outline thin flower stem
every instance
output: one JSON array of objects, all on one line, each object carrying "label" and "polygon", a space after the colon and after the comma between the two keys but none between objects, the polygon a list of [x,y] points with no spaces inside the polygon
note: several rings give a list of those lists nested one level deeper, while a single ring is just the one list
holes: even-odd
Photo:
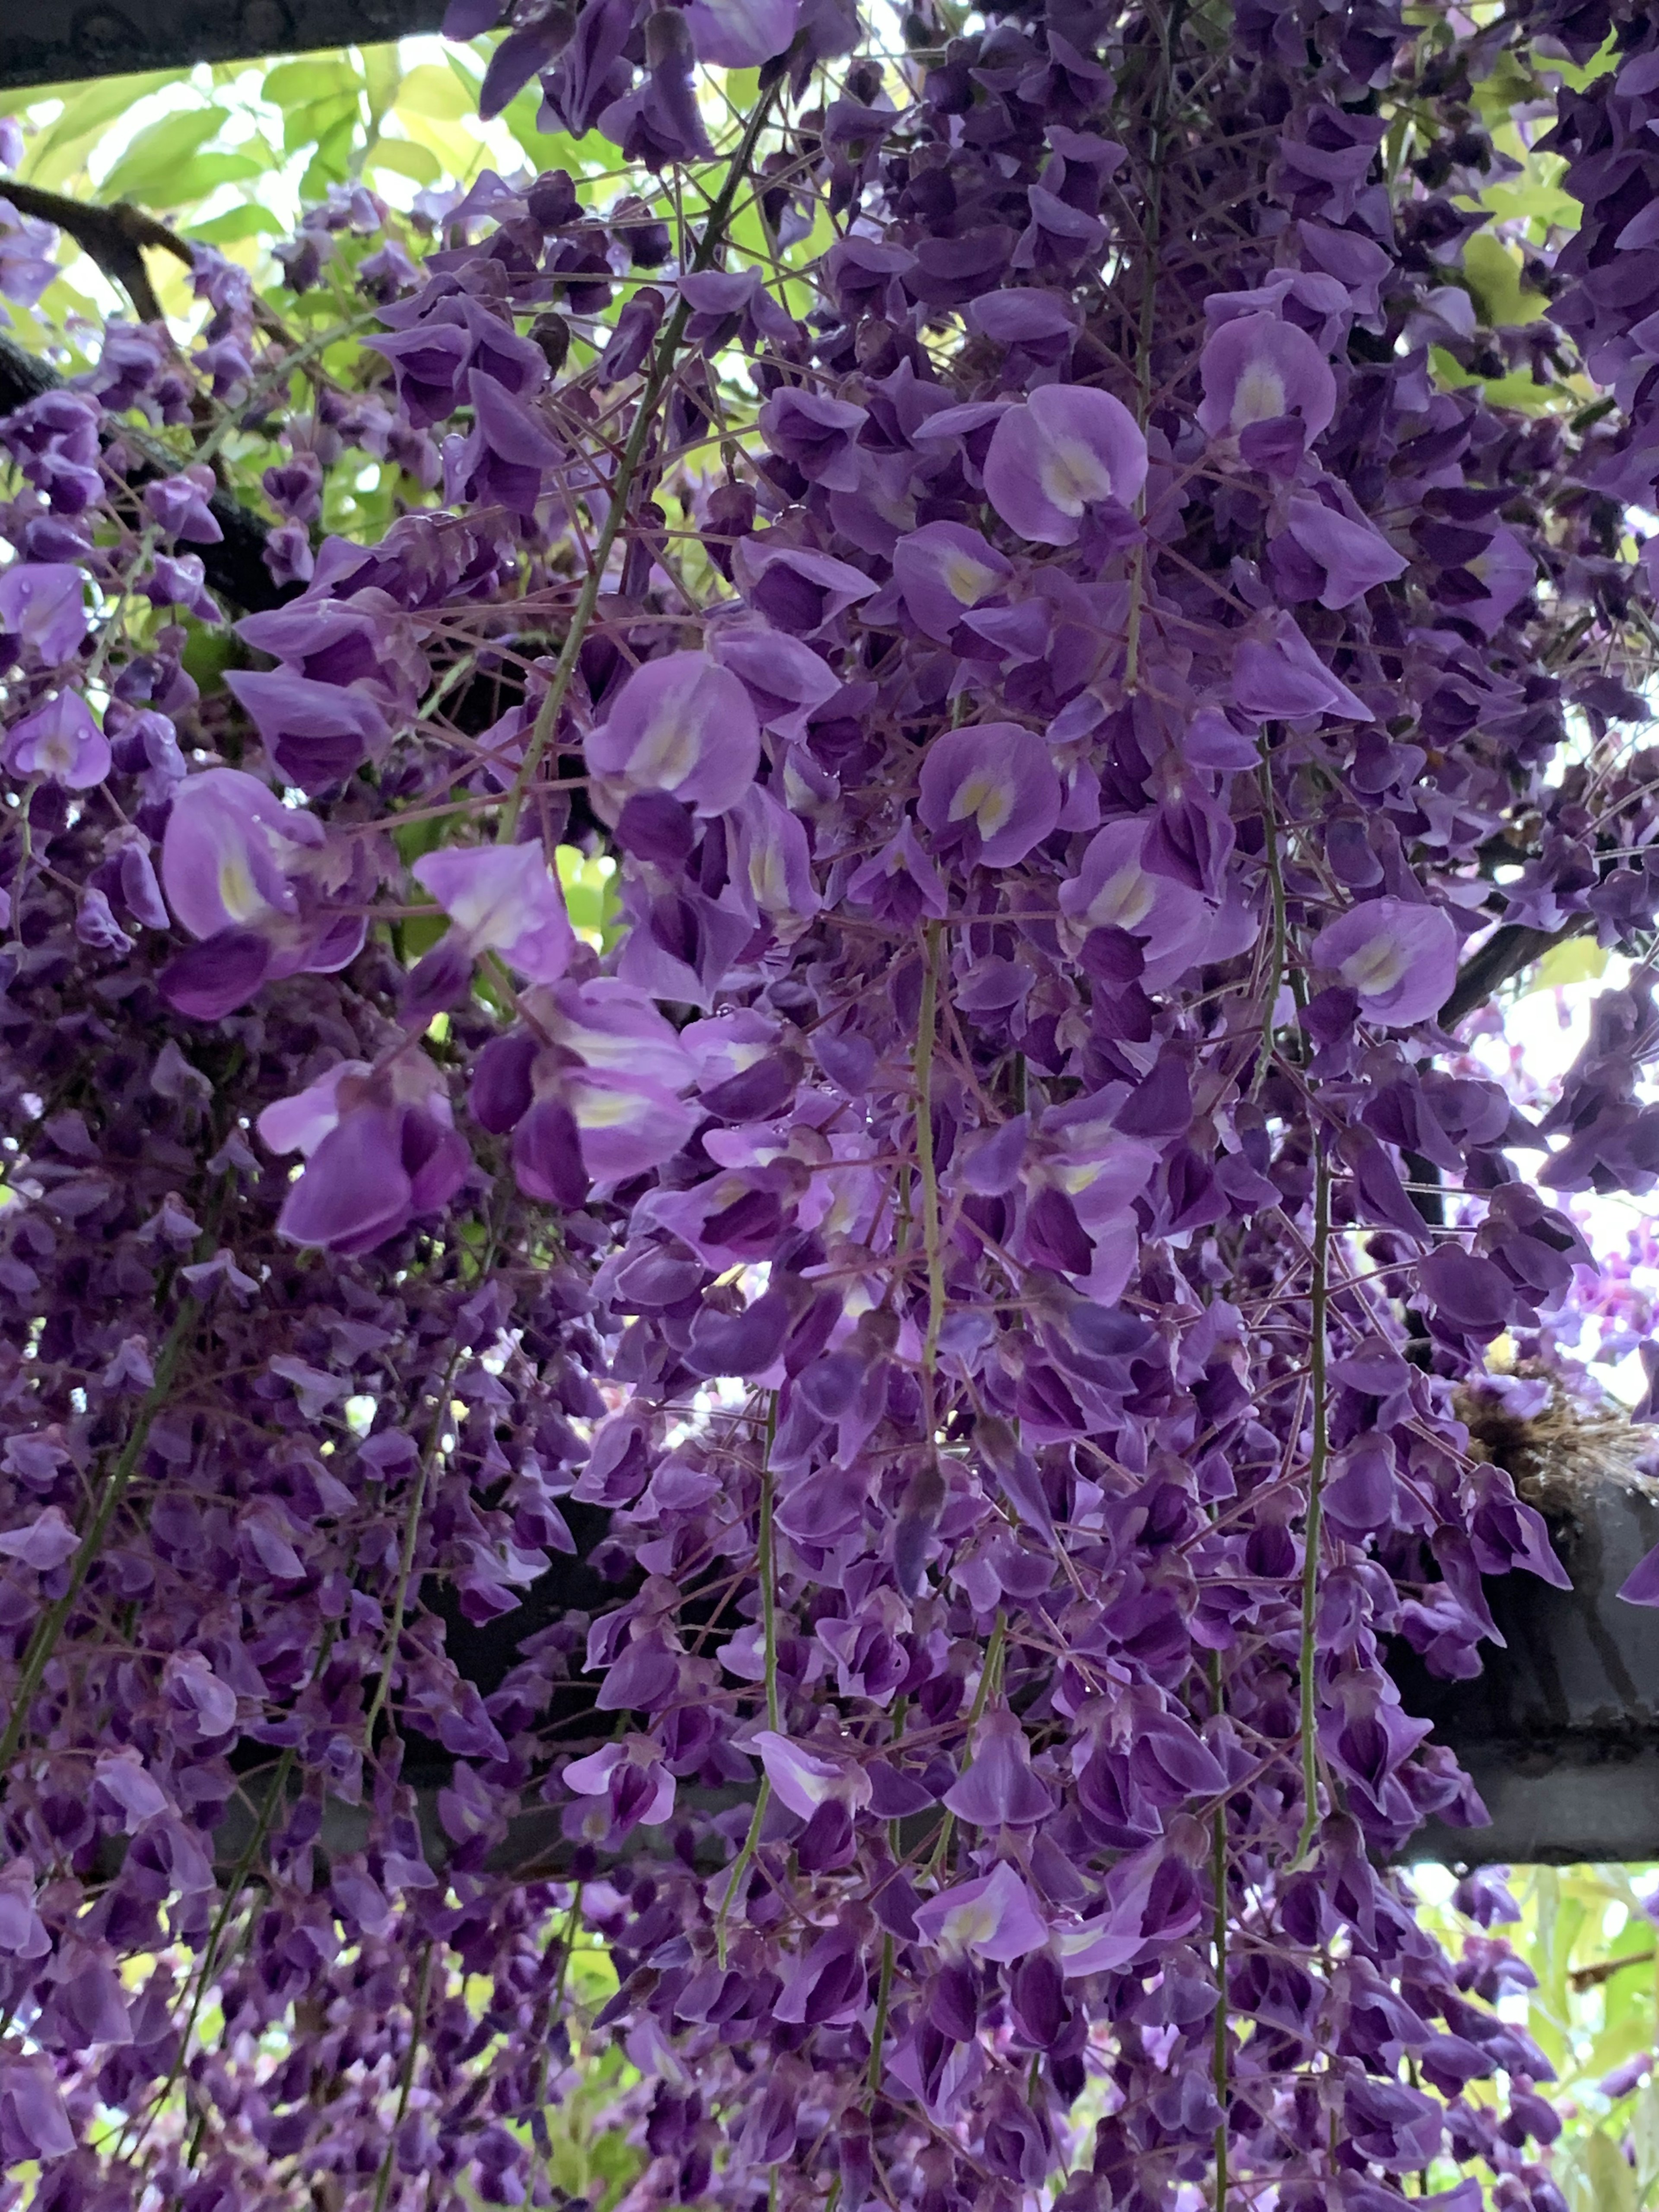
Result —
[{"label": "thin flower stem", "polygon": [[932,1073],[937,1032],[939,927],[929,922],[924,934],[925,962],[915,1059],[916,1099],[916,1149],[921,1188],[924,1246],[928,1286],[928,1316],[922,1355],[923,1372],[931,1378],[936,1365],[939,1339],[944,1316],[945,1297],[941,1246],[939,1193],[932,1125]]},{"label": "thin flower stem", "polygon": [[880,2094],[883,2078],[884,2049],[890,2010],[895,1962],[895,1948],[891,1934],[884,1935],[875,2014],[872,2027],[871,2050],[866,2075],[866,2086],[872,2100]]},{"label": "thin flower stem", "polygon": [[186,1297],[169,1329],[155,1364],[153,1383],[143,1401],[125,1443],[109,1474],[71,1563],[64,1591],[40,1618],[25,1656],[5,1730],[0,1737],[0,1776],[7,1773],[27,1731],[29,1711],[63,1632],[103,1545],[148,1440],[154,1420],[167,1401],[179,1358],[202,1310],[195,1297]]},{"label": "thin flower stem", "polygon": [[1304,1536],[1300,1654],[1300,1717],[1304,1800],[1302,1827],[1297,1853],[1298,1862],[1308,1856],[1318,1823],[1318,1771],[1316,1627],[1322,1516],[1322,1487],[1328,1450],[1328,1325],[1330,1224],[1330,1176],[1325,1157],[1316,1135],[1314,1200],[1315,1212],[1310,1304],[1310,1371],[1311,1433],[1309,1468],[1309,1499]]},{"label": "thin flower stem", "polygon": [[408,2044],[401,2072],[397,2106],[377,2179],[373,2212],[384,2212],[396,2153],[396,2132],[406,2113],[423,2033],[433,1958],[433,1944],[429,1940],[423,1948]]},{"label": "thin flower stem", "polygon": [[1272,927],[1269,968],[1263,995],[1260,1046],[1250,1094],[1252,1100],[1259,1095],[1273,1064],[1278,1000],[1285,979],[1287,949],[1287,909],[1270,763],[1264,737],[1261,744],[1261,759],[1258,775],[1262,798],[1265,856],[1270,889]]},{"label": "thin flower stem", "polygon": [[[1212,2077],[1218,2112],[1214,2141],[1215,2179],[1214,2212],[1225,2212],[1229,2185],[1229,2142],[1228,2136],[1229,2061],[1227,1984],[1228,1940],[1228,1846],[1225,1795],[1218,1797],[1212,1814],[1212,1940],[1214,1948],[1217,1998],[1212,2056]],[[1220,1713],[1224,1694],[1219,1653],[1212,1653],[1209,1662],[1214,1711]]]},{"label": "thin flower stem", "polygon": [[[598,605],[610,556],[624,520],[634,480],[641,469],[658,410],[670,385],[692,307],[682,297],[661,332],[640,396],[627,441],[608,490],[607,509],[567,635],[501,816],[498,842],[512,843],[527,791],[556,732],[558,720]],[[785,70],[757,100],[705,225],[691,264],[694,272],[709,269],[722,247],[738,193],[779,92],[787,78]]]},{"label": "thin flower stem", "polygon": [[[773,1492],[770,1452],[775,1430],[776,1393],[769,1398],[765,1434],[765,1458],[762,1468],[757,1569],[762,1607],[765,1690],[769,1729],[779,1733],[781,1716],[778,1686]],[[742,1878],[754,1857],[771,1797],[770,1776],[763,1776],[750,1826],[724,1890],[716,1921],[716,1950],[720,1966],[726,1964],[726,1918]]]},{"label": "thin flower stem", "polygon": [[778,1685],[774,1517],[774,1480],[769,1455],[775,1433],[776,1393],[769,1395],[765,1432],[765,1461],[762,1469],[758,1539],[758,1561],[763,1631],[766,1701],[769,1729],[775,1733],[781,1730],[781,1702]]},{"label": "thin flower stem", "polygon": [[411,1490],[402,1535],[398,1576],[376,1688],[366,1717],[363,1735],[364,1752],[372,1757],[374,1730],[387,1699],[405,1618],[408,1593],[430,1469],[441,1437],[443,1424],[449,1416],[449,1391],[460,1356],[459,1348],[453,1351],[440,1386],[438,1401]]},{"label": "thin flower stem", "polygon": [[[965,1725],[969,1735],[982,1717],[990,1698],[1000,1686],[1006,1649],[1007,1624],[1006,1613],[999,1607],[987,1649],[977,1691]],[[923,1871],[928,1878],[937,1877],[947,1855],[955,1825],[955,1816],[948,1808],[945,1813],[938,1838]]]}]

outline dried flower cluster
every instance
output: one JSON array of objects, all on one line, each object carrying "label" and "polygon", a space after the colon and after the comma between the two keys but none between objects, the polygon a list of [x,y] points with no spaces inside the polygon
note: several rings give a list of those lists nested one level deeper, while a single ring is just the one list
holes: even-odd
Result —
[{"label": "dried flower cluster", "polygon": [[[907,2212],[1377,2212],[1436,2188],[1446,2212],[1556,2212],[1542,2055],[1492,2005],[1524,1972],[1496,1934],[1449,1959],[1387,1865],[1425,1818],[1478,1821],[1471,1789],[1393,1686],[1390,1638],[1452,1677],[1478,1670],[1487,1574],[1560,1575],[1537,1514],[1470,1443],[1455,1401],[1504,1331],[1525,1346],[1589,1256],[1551,1194],[1652,1187],[1659,1133],[1636,1075],[1659,1035],[1645,975],[1601,1000],[1590,1046],[1540,1127],[1474,1069],[1455,1031],[1530,954],[1579,929],[1641,956],[1659,908],[1659,774],[1628,742],[1657,573],[1632,556],[1627,511],[1659,507],[1659,24],[1640,0],[1405,10],[1392,0],[1019,1],[963,28],[919,0],[894,61],[845,0],[591,0],[520,13],[485,81],[494,106],[540,72],[549,129],[601,134],[628,179],[484,178],[416,234],[359,186],[335,192],[281,256],[310,337],[204,250],[198,335],[112,321],[98,362],[0,420],[4,757],[0,1620],[0,2150],[49,2212],[547,2203],[546,2117],[597,2037],[626,2050],[645,2165],[628,2202]],[[374,543],[321,527],[331,487],[373,461],[402,470],[401,513]],[[1582,213],[1534,236],[1496,199],[1518,129]],[[605,926],[568,912],[558,847],[614,868]],[[0,233],[0,283],[39,291],[50,241],[21,221]],[[598,1936],[619,1986],[578,2021],[572,1954]],[[262,514],[263,567],[230,567],[227,501]]]}]

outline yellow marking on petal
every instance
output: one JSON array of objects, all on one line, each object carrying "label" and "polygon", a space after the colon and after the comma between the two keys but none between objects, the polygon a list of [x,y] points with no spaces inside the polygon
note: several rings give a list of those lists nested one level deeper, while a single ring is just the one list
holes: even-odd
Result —
[{"label": "yellow marking on petal", "polygon": [[670,790],[676,789],[696,765],[701,748],[701,724],[688,710],[689,701],[665,702],[647,726],[628,763],[627,774],[636,781]]},{"label": "yellow marking on petal", "polygon": [[1277,420],[1287,412],[1283,374],[1269,362],[1259,362],[1251,363],[1242,374],[1235,391],[1231,424],[1235,432],[1256,422]]},{"label": "yellow marking on petal", "polygon": [[1344,981],[1361,996],[1380,996],[1393,988],[1405,975],[1408,963],[1405,949],[1382,938],[1374,939],[1344,961],[1340,970]]},{"label": "yellow marking on petal", "polygon": [[1097,455],[1080,440],[1065,439],[1051,441],[1039,465],[1038,474],[1042,492],[1050,503],[1068,517],[1080,514],[1087,503],[1110,496],[1112,488],[1109,474]]},{"label": "yellow marking on petal", "polygon": [[942,579],[953,598],[964,606],[974,606],[994,587],[999,580],[996,574],[985,564],[967,555],[957,554],[948,557],[942,566]]},{"label": "yellow marking on petal", "polygon": [[1086,918],[1094,927],[1115,927],[1133,931],[1149,915],[1156,896],[1155,888],[1146,872],[1133,861],[1109,878],[1086,910]]},{"label": "yellow marking on petal", "polygon": [[989,838],[1008,820],[1013,810],[1015,794],[1011,787],[988,770],[965,779],[952,799],[948,818],[954,823],[973,817],[982,838]]},{"label": "yellow marking on petal", "polygon": [[257,890],[245,856],[238,851],[222,859],[218,873],[218,893],[221,904],[234,923],[245,923],[263,912],[265,903]]},{"label": "yellow marking on petal", "polygon": [[623,1090],[580,1087],[577,1092],[572,1112],[579,1127],[595,1130],[622,1127],[640,1116],[647,1103],[637,1094]]}]

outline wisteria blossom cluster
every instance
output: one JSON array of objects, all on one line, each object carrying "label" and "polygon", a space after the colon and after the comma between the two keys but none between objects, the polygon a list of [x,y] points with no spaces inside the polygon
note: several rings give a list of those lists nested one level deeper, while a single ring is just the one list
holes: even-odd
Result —
[{"label": "wisteria blossom cluster", "polygon": [[[1637,744],[1657,568],[1627,519],[1659,501],[1659,21],[1640,0],[1522,0],[1501,13],[1374,0],[910,10],[896,58],[845,0],[523,6],[492,51],[488,106],[540,76],[545,121],[595,158],[422,203],[423,229],[350,185],[306,216],[266,305],[240,266],[198,253],[196,325],[111,321],[90,371],[47,377],[0,424],[4,458],[0,1551],[0,2134],[9,2195],[54,2212],[370,2211],[551,2202],[549,2119],[597,2049],[620,2048],[640,2164],[627,2212],[671,2203],[831,2212],[1559,2212],[1543,2054],[1495,2003],[1522,1984],[1495,1878],[1460,1893],[1490,1935],[1448,1958],[1389,1868],[1425,1819],[1478,1826],[1479,1801],[1394,1686],[1394,1648],[1453,1678],[1480,1669],[1488,1576],[1563,1577],[1541,1522],[1455,1414],[1500,1337],[1525,1355],[1589,1261],[1561,1200],[1659,1181],[1659,1113],[1637,1091],[1659,1033],[1646,963],[1659,902],[1659,771]],[[1549,1113],[1529,1119],[1462,1054],[1457,1030],[1547,945],[1585,931],[1636,961]],[[1519,129],[1581,214],[1537,235],[1482,198],[1518,168],[1492,135]],[[394,471],[398,513],[374,539],[324,526],[337,483]],[[46,247],[21,221],[0,231],[0,280],[39,293]],[[495,7],[456,0],[453,35],[489,32]]]}]

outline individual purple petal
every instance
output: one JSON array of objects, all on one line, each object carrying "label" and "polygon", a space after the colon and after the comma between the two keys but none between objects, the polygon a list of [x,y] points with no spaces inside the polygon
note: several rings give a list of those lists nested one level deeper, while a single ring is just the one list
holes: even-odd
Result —
[{"label": "individual purple petal", "polygon": [[0,1553],[37,1571],[46,1572],[60,1565],[79,1549],[81,1540],[58,1506],[52,1506],[26,1526],[0,1534]]},{"label": "individual purple petal", "polygon": [[580,1133],[582,1160],[589,1176],[596,1183],[612,1184],[658,1167],[680,1150],[702,1117],[699,1112],[648,1079],[597,1070],[573,1071],[564,1084],[564,1093]]},{"label": "individual purple petal", "polygon": [[1205,343],[1200,363],[1204,396],[1197,413],[1200,425],[1212,439],[1239,440],[1253,429],[1293,419],[1299,434],[1296,451],[1316,440],[1330,423],[1336,408],[1336,383],[1327,357],[1306,332],[1272,314],[1237,316],[1214,331]]},{"label": "individual purple petal", "polygon": [[736,840],[741,868],[757,909],[770,919],[786,941],[794,937],[819,910],[822,902],[814,881],[805,829],[801,821],[761,786],[753,785],[735,811]]},{"label": "individual purple petal", "polygon": [[497,951],[518,973],[534,983],[552,984],[565,973],[574,942],[561,887],[538,842],[509,846],[442,848],[416,861],[411,872],[450,917],[470,956]]},{"label": "individual purple petal", "polygon": [[6,736],[3,756],[6,766],[19,777],[51,782],[71,790],[83,790],[101,783],[111,771],[111,746],[81,697],[66,691],[55,694],[46,704],[16,723]]},{"label": "individual purple petal", "polygon": [[988,1713],[975,1732],[971,1762],[942,1801],[957,1817],[982,1827],[1035,1826],[1055,1810],[1054,1794],[1031,1770],[1029,1745],[1023,1727],[1016,1717],[1005,1708]]},{"label": "individual purple petal", "polygon": [[1472,622],[1486,638],[1492,638],[1506,618],[1530,594],[1538,580],[1537,562],[1512,529],[1502,525],[1492,535],[1485,550],[1462,564],[1485,588],[1482,598],[1461,600],[1455,608],[1457,618]]},{"label": "individual purple petal", "polygon": [[855,1808],[868,1802],[872,1786],[861,1766],[821,1753],[774,1730],[761,1730],[752,1739],[775,1794],[790,1811],[809,1819],[823,1803],[837,1799]]},{"label": "individual purple petal", "polygon": [[1352,519],[1316,499],[1295,497],[1288,502],[1287,516],[1290,536],[1325,572],[1324,582],[1317,595],[1320,604],[1330,609],[1345,609],[1376,585],[1390,581],[1404,573],[1409,563],[1369,523]]},{"label": "individual purple petal", "polygon": [[85,578],[82,570],[67,564],[18,562],[0,574],[0,631],[32,653],[43,665],[52,666],[68,659],[81,644],[88,628],[83,600]]},{"label": "individual purple petal", "polygon": [[1659,1546],[1646,1553],[1620,1586],[1618,1595],[1622,1600],[1633,1605],[1647,1607],[1659,1606]]},{"label": "individual purple petal", "polygon": [[1258,723],[1279,719],[1298,720],[1329,714],[1367,722],[1375,719],[1364,702],[1330,672],[1291,617],[1282,613],[1274,623],[1270,638],[1249,637],[1237,649],[1234,661],[1232,699],[1240,712]]},{"label": "individual purple petal", "polygon": [[511,392],[495,377],[473,368],[466,379],[474,411],[473,432],[452,456],[446,451],[446,489],[479,503],[497,503],[511,514],[527,520],[533,515],[548,473],[564,458],[564,452],[532,404]]},{"label": "individual purple petal", "polygon": [[720,665],[739,677],[749,693],[761,726],[793,741],[805,740],[811,715],[840,690],[839,680],[819,654],[800,641],[759,623],[739,620],[724,622],[712,628],[708,647]]},{"label": "individual purple petal", "polygon": [[786,52],[793,39],[801,12],[801,0],[690,0],[685,10],[699,61],[722,68],[742,69],[755,67]]},{"label": "individual purple petal", "polygon": [[580,1133],[569,1108],[560,1096],[533,1096],[521,1114],[514,1116],[512,1156],[515,1180],[524,1194],[571,1212],[586,1203],[591,1182],[581,1150]]},{"label": "individual purple petal", "polygon": [[985,464],[985,493],[998,514],[1017,535],[1031,541],[1060,546],[1075,543],[1086,507],[1109,499],[1127,506],[1145,483],[1147,464],[1146,440],[1127,408],[1110,395],[1087,386],[1052,385],[1038,388],[1024,404],[1008,409],[997,422]]},{"label": "individual purple petal", "polygon": [[753,705],[740,679],[704,653],[675,653],[636,669],[618,692],[605,721],[586,738],[585,750],[589,770],[637,790],[667,790],[705,815],[718,814],[736,805],[755,780],[759,761],[759,730]]},{"label": "individual purple petal", "polygon": [[968,858],[995,868],[1016,866],[1055,828],[1060,807],[1062,791],[1044,741],[1011,722],[969,726],[941,734],[928,747],[921,772],[918,810],[922,821],[942,847],[965,841]]},{"label": "individual purple petal", "polygon": [[266,672],[233,670],[227,672],[226,684],[249,714],[276,767],[288,780],[310,795],[343,781],[383,748],[390,735],[381,704],[364,691],[319,682],[287,671]]},{"label": "individual purple petal", "polygon": [[909,615],[926,635],[946,642],[964,614],[1004,588],[1013,574],[1012,564],[978,532],[957,523],[931,523],[898,540],[892,555],[895,580]]},{"label": "individual purple petal", "polygon": [[1030,1890],[1013,1867],[1000,1860],[988,1875],[953,1886],[919,1907],[915,1917],[919,1935],[950,1959],[981,1958],[1006,1965],[1038,1949],[1048,1940],[1048,1929],[1036,1906]]},{"label": "individual purple petal", "polygon": [[1315,940],[1309,955],[1314,966],[1329,972],[1358,996],[1360,1012],[1365,1018],[1402,1028],[1435,1017],[1449,996],[1456,977],[1459,937],[1448,915],[1438,907],[1384,897],[1354,908],[1325,927]]},{"label": "individual purple petal", "polygon": [[1418,1266],[1419,1291],[1448,1323],[1480,1340],[1486,1341],[1501,1333],[1512,1316],[1516,1301],[1513,1285],[1501,1268],[1489,1260],[1446,1243]]},{"label": "individual purple petal", "polygon": [[306,851],[323,842],[322,826],[308,813],[284,807],[265,785],[238,769],[213,769],[187,779],[178,787],[163,837],[161,877],[168,902],[179,922],[199,939],[295,914],[297,903],[292,872]]}]

